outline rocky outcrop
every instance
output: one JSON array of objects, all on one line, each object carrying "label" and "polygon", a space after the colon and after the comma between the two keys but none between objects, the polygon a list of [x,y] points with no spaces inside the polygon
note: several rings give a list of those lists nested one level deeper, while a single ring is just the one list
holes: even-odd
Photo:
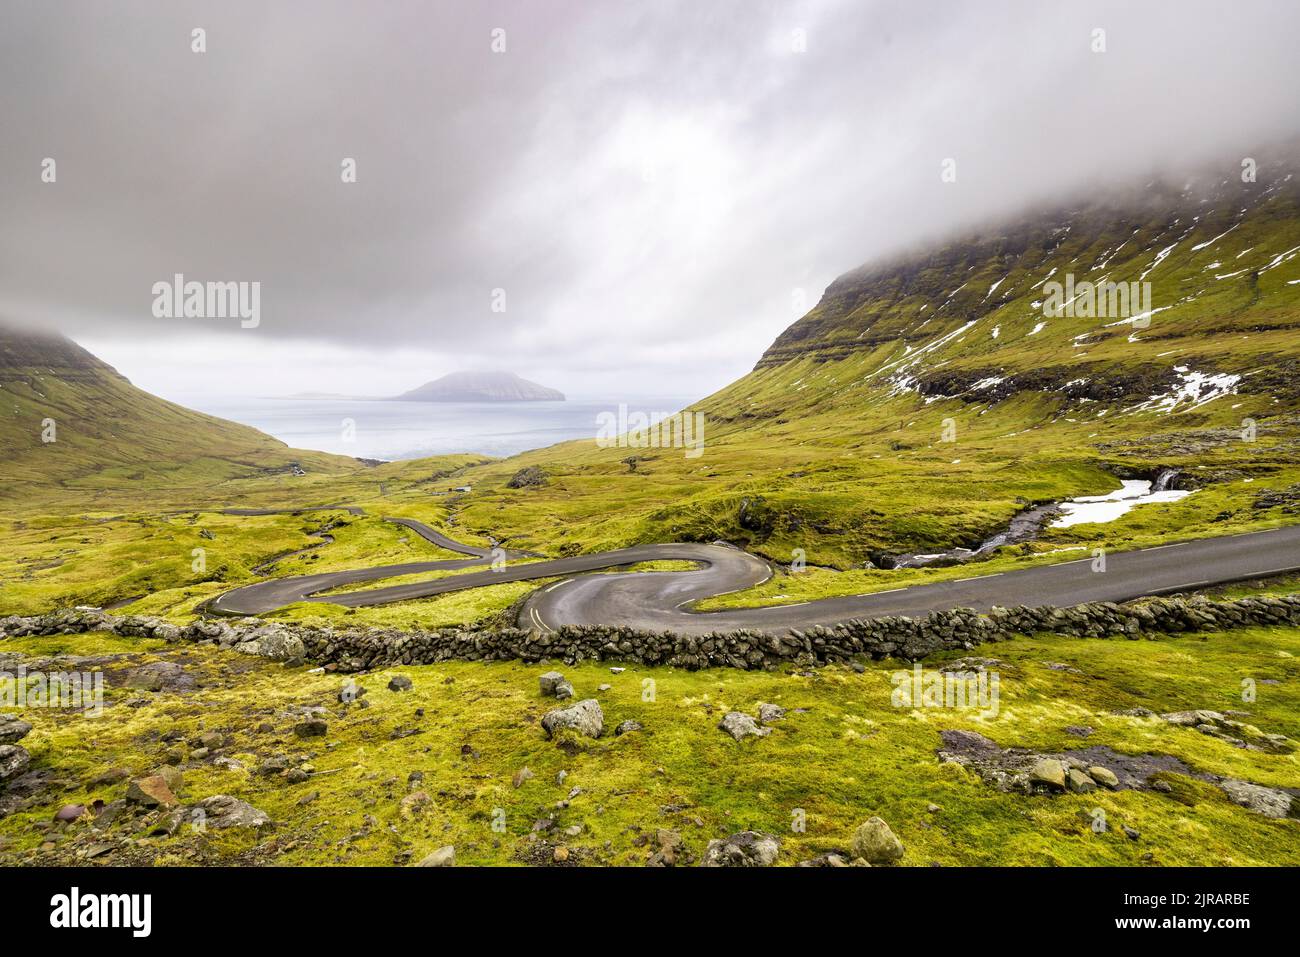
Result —
[{"label": "rocky outcrop", "polygon": [[1020,606],[994,609],[984,615],[968,609],[937,612],[920,618],[894,617],[847,621],[832,627],[815,626],[779,636],[751,630],[701,635],[643,631],[617,626],[564,626],[546,634],[511,627],[494,630],[403,631],[382,627],[333,628],[244,620],[200,620],[182,627],[145,616],[116,616],[97,610],[65,610],[38,616],[0,618],[0,637],[105,631],[124,636],[159,637],[172,642],[208,642],[239,651],[278,659],[290,649],[339,673],[452,660],[502,660],[545,661],[617,660],[695,669],[723,666],[757,670],[787,663],[810,665],[849,661],[861,657],[919,660],[936,653],[1043,632],[1083,638],[1136,638],[1144,634],[1224,630],[1247,626],[1300,625],[1300,595],[1250,596],[1229,601],[1176,597],[1151,599],[1124,604],[1097,602],[1066,608]]},{"label": "rocky outcrop", "polygon": [[780,846],[779,840],[773,835],[750,831],[744,831],[722,839],[710,841],[702,858],[701,865],[707,867],[736,867],[769,866],[774,864],[779,854]]},{"label": "rocky outcrop", "polygon": [[538,487],[546,484],[547,475],[539,466],[526,466],[517,471],[507,483],[507,488],[516,489]]}]

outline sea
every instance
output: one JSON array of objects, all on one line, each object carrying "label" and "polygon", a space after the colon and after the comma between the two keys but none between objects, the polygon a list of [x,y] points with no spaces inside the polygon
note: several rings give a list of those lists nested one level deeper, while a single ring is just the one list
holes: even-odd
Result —
[{"label": "sea", "polygon": [[582,398],[554,401],[459,403],[340,398],[219,397],[210,395],[176,395],[167,397],[192,409],[255,427],[294,447],[370,459],[401,460],[467,452],[500,458],[570,440],[596,438],[601,413],[618,413],[621,404],[631,410],[645,412],[653,422],[682,409],[699,397],[667,396],[623,397],[616,399]]}]

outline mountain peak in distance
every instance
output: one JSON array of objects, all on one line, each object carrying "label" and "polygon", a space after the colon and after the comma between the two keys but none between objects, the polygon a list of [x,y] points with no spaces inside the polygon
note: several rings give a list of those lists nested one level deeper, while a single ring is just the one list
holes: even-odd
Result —
[{"label": "mountain peak in distance", "polygon": [[404,401],[453,402],[565,401],[565,394],[525,379],[511,372],[453,372],[393,398]]}]

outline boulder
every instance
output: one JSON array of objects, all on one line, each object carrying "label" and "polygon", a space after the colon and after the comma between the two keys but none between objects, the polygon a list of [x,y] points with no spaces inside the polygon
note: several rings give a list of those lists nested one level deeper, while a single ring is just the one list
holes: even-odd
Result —
[{"label": "boulder", "polygon": [[151,808],[156,807],[171,808],[179,803],[163,775],[159,774],[133,780],[128,786],[126,797],[127,802]]},{"label": "boulder", "polygon": [[1029,771],[1028,778],[1030,786],[1040,786],[1055,790],[1064,790],[1066,786],[1066,770],[1061,761],[1051,758],[1040,758]]},{"label": "boulder", "polygon": [[455,865],[455,847],[451,845],[446,845],[434,851],[420,860],[416,866],[421,867],[447,867]]},{"label": "boulder", "polygon": [[892,863],[904,855],[904,847],[887,823],[878,816],[874,816],[858,827],[853,838],[852,850],[855,857],[863,859],[874,866]]},{"label": "boulder", "polygon": [[737,742],[748,736],[762,737],[771,733],[771,729],[759,726],[752,717],[741,712],[732,711],[725,714],[717,727],[732,736]]},{"label": "boulder", "polygon": [[1298,808],[1291,794],[1284,790],[1267,787],[1236,779],[1227,778],[1219,782],[1219,786],[1232,802],[1262,816],[1273,818],[1284,818],[1298,815]]},{"label": "boulder", "polygon": [[1119,781],[1117,775],[1108,768],[1100,766],[1089,766],[1087,770],[1088,775],[1098,784],[1112,790],[1119,788]]},{"label": "boulder", "polygon": [[219,829],[241,827],[260,829],[271,826],[271,819],[266,813],[243,801],[228,795],[219,794],[203,799],[190,808],[195,822],[201,821],[208,827]]},{"label": "boulder", "polygon": [[14,714],[0,714],[0,745],[10,745],[15,744],[30,733],[33,725],[20,719]]},{"label": "boulder", "polygon": [[719,840],[710,841],[703,855],[701,866],[712,867],[741,867],[772,866],[779,855],[780,845],[779,839],[773,835],[750,831],[744,831]]},{"label": "boulder", "polygon": [[1097,782],[1086,773],[1076,768],[1070,768],[1066,775],[1066,786],[1073,793],[1088,793],[1097,789]]},{"label": "boulder", "polygon": [[539,467],[534,465],[522,468],[516,472],[507,483],[507,488],[516,489],[538,487],[546,484],[547,474]]},{"label": "boulder", "polygon": [[3,782],[24,772],[30,764],[30,754],[21,746],[10,744],[2,744],[0,748],[0,782]]},{"label": "boulder", "polygon": [[572,685],[560,672],[551,671],[539,676],[539,685],[542,696],[552,696],[558,699],[563,700],[573,697],[574,691]]},{"label": "boulder", "polygon": [[599,704],[595,699],[585,699],[568,708],[549,711],[542,719],[542,725],[549,736],[553,736],[559,729],[571,729],[587,737],[598,738],[603,731],[603,713]]}]

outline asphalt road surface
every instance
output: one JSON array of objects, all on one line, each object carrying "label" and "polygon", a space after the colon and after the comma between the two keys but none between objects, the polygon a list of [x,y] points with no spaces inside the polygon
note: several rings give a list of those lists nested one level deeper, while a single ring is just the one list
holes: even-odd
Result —
[{"label": "asphalt road surface", "polygon": [[[436,579],[334,595],[323,594],[338,587],[416,573],[467,569],[492,564],[492,549],[463,545],[413,519],[386,519],[406,527],[437,546],[471,557],[403,564],[268,580],[226,592],[208,605],[211,612],[234,615],[260,614],[297,601],[328,602],[353,608],[416,599],[464,589],[517,581],[562,578],[536,591],[520,608],[518,624],[541,631],[564,625],[603,624],[694,634],[748,628],[777,634],[816,624],[830,625],[849,619],[894,615],[917,616],[958,607],[985,611],[994,606],[1035,605],[1068,606],[1091,601],[1120,601],[1300,570],[1300,526],[1190,541],[1106,555],[1104,572],[1093,570],[1093,557],[956,580],[780,606],[696,612],[690,606],[703,599],[763,583],[773,573],[765,561],[730,546],[686,543],[643,545],[602,553],[508,565]],[[686,560],[697,563],[697,569],[677,572],[620,572],[596,575],[583,574],[645,562]],[[528,552],[504,551],[506,559],[528,558]]]}]

